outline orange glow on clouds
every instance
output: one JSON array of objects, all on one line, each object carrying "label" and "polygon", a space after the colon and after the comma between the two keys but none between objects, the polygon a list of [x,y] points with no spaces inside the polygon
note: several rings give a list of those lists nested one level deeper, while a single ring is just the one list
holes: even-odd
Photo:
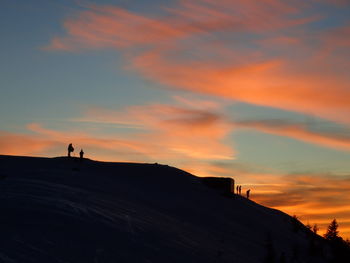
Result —
[{"label": "orange glow on clouds", "polygon": [[[337,5],[349,5],[347,0],[324,1],[240,0],[236,1],[226,0],[181,0],[176,7],[164,8],[161,14],[147,15],[134,13],[119,7],[94,5],[86,6],[86,11],[78,12],[64,21],[65,35],[54,37],[46,48],[50,51],[83,51],[89,49],[116,49],[124,55],[126,63],[125,68],[172,89],[189,91],[195,94],[207,94],[233,101],[239,101],[316,116],[349,125],[350,107],[350,84],[348,56],[338,56],[350,48],[350,26],[333,27],[308,34],[307,27],[310,23],[323,19],[322,15],[305,15],[315,2],[319,2]],[[343,233],[350,238],[349,178],[305,174],[288,176],[270,173],[255,173],[241,167],[226,167],[214,165],[213,161],[233,160],[236,155],[235,147],[227,142],[228,135],[236,129],[248,128],[263,132],[292,138],[321,146],[345,150],[350,150],[350,136],[311,130],[304,124],[273,121],[233,121],[223,113],[223,104],[175,97],[176,103],[172,105],[157,103],[140,106],[129,106],[122,110],[108,109],[100,107],[89,108],[81,117],[73,121],[116,124],[131,130],[127,133],[118,131],[112,137],[98,132],[56,131],[35,123],[27,126],[29,133],[23,134],[0,132],[0,153],[24,155],[28,154],[45,155],[50,151],[64,154],[68,143],[72,142],[77,148],[83,147],[88,157],[109,161],[169,162],[200,176],[219,175],[230,176],[252,188],[252,199],[301,217],[311,223],[319,223],[323,229],[335,216],[340,222]]]},{"label": "orange glow on clouds", "polygon": [[[219,115],[197,108],[193,108],[155,104],[143,106],[132,106],[127,108],[124,112],[95,108],[87,112],[87,117],[81,120],[96,121],[103,121],[113,123],[123,123],[127,122],[132,125],[139,128],[139,131],[135,131],[129,136],[139,143],[148,142],[149,155],[162,159],[166,158],[181,159],[185,158],[202,159],[233,159],[234,154],[231,148],[222,142],[227,135],[232,129],[231,125],[222,120]],[[200,107],[200,102],[197,102],[197,107]]]},{"label": "orange glow on clouds", "polygon": [[[111,110],[100,108],[90,108],[82,118],[73,121],[78,122],[107,123],[123,125],[133,129],[130,133],[116,133],[113,137],[99,134],[70,131],[62,132],[44,128],[40,124],[34,123],[28,125],[27,129],[35,134],[16,134],[4,133],[0,134],[1,138],[0,152],[7,154],[18,154],[31,153],[36,154],[60,147],[62,155],[67,143],[72,142],[79,147],[88,147],[94,149],[94,158],[105,160],[131,160],[138,156],[137,161],[179,160],[183,159],[192,160],[229,160],[234,158],[234,152],[231,147],[225,144],[224,139],[232,131],[232,125],[221,118],[220,114],[203,110],[203,106],[209,106],[219,109],[219,106],[212,102],[190,101],[177,97],[176,99],[189,106],[154,104],[142,106],[131,106],[121,111]],[[18,147],[5,143],[12,138],[18,138],[23,140],[22,146]],[[107,158],[106,151],[110,153]]]},{"label": "orange glow on clouds", "polygon": [[[295,27],[305,25],[323,17],[298,17],[307,9],[313,7],[303,1],[293,5],[281,0],[247,1],[215,1],[194,0],[190,1],[179,1],[178,7],[165,9],[163,15],[149,16],[133,13],[123,9],[111,6],[90,6],[87,11],[81,12],[66,21],[64,25],[68,34],[63,37],[55,37],[47,48],[53,50],[79,50],[89,48],[116,48],[124,53],[129,62],[128,69],[132,68],[141,73],[146,77],[174,88],[214,95],[241,101],[315,115],[348,123],[350,108],[348,101],[350,96],[349,77],[339,73],[339,67],[350,66],[347,60],[340,65],[337,56],[333,56],[333,52],[349,46],[348,27],[337,28],[312,36],[304,34],[303,30],[291,31]],[[221,32],[229,33],[234,36],[246,31],[260,38],[246,42],[244,46],[259,45],[253,49],[237,47],[242,43],[236,40],[208,40],[208,36]],[[288,53],[271,55],[272,51],[279,48],[281,43],[297,46]],[[190,55],[184,57],[178,56],[182,53]],[[298,56],[292,56],[293,52],[299,52]],[[309,44],[316,41],[318,46]],[[209,53],[211,58],[204,59]],[[294,36],[288,36],[292,31]]]},{"label": "orange glow on clouds", "polygon": [[0,153],[11,155],[29,155],[36,154],[40,153],[44,151],[49,147],[55,145],[56,142],[51,140],[43,139],[38,136],[32,136],[21,134],[16,134],[8,132],[0,131]]},{"label": "orange glow on clouds", "polygon": [[[350,188],[350,176],[341,176],[313,174],[298,174],[272,178],[267,182],[272,183],[264,186],[254,185],[248,185],[247,187],[253,187],[253,199],[265,205],[279,209],[291,215],[296,214],[306,225],[307,221],[311,224],[317,223],[320,227],[320,234],[324,233],[331,220],[335,217],[340,223],[340,232],[341,236],[349,238],[350,234],[350,196],[348,195]],[[276,190],[276,192],[264,193],[259,193],[259,190]],[[276,187],[273,183],[273,181],[279,184]],[[260,176],[264,179],[264,174]],[[254,194],[255,189],[258,191]]]},{"label": "orange glow on clouds", "polygon": [[[59,131],[45,128],[36,123],[28,124],[27,129],[32,133],[24,134],[0,133],[0,153],[19,155],[32,155],[47,156],[50,151],[64,155],[68,143],[72,142],[78,152],[82,146],[88,158],[110,161],[171,162],[177,166],[199,176],[230,176],[243,186],[243,192],[248,188],[252,189],[252,199],[265,205],[279,209],[288,213],[298,215],[304,222],[317,223],[323,232],[328,224],[335,216],[341,224],[341,235],[350,237],[350,210],[348,194],[350,187],[350,178],[346,176],[342,177],[329,175],[307,174],[286,175],[268,172],[251,172],[257,170],[263,171],[264,167],[247,167],[232,163],[228,166],[215,164],[216,161],[234,160],[234,148],[225,142],[226,136],[235,129],[246,127],[280,135],[323,144],[325,139],[319,140],[320,134],[310,132],[305,127],[276,122],[239,122],[235,123],[227,119],[222,112],[223,104],[207,101],[191,100],[176,96],[174,105],[152,104],[141,106],[130,106],[120,111],[100,108],[89,108],[81,118],[72,121],[98,123],[100,122],[121,125],[131,129],[128,133],[118,132],[113,137],[91,132]],[[309,134],[305,140],[304,133]],[[337,136],[329,134],[324,136]]]},{"label": "orange glow on clouds", "polygon": [[350,150],[350,136],[344,134],[330,133],[325,133],[312,131],[307,128],[305,124],[290,123],[277,120],[271,120],[269,121],[247,121],[237,122],[236,125],[237,127],[248,128],[271,134],[293,138],[302,141],[331,148],[346,150]]}]

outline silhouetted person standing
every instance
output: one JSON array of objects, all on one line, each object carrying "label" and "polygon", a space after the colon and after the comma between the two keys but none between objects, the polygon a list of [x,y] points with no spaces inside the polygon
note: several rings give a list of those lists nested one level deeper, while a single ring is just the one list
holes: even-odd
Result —
[{"label": "silhouetted person standing", "polygon": [[84,152],[82,148],[79,154],[80,154],[80,161],[82,161],[83,160]]},{"label": "silhouetted person standing", "polygon": [[241,195],[241,184],[239,187],[239,195]]},{"label": "silhouetted person standing", "polygon": [[236,194],[239,194],[239,186],[237,184],[236,189]]},{"label": "silhouetted person standing", "polygon": [[247,200],[248,198],[249,200],[250,190],[250,189],[246,191]]},{"label": "silhouetted person standing", "polygon": [[74,152],[74,146],[73,148],[72,143],[70,143],[68,147],[68,157],[71,157],[71,153]]}]

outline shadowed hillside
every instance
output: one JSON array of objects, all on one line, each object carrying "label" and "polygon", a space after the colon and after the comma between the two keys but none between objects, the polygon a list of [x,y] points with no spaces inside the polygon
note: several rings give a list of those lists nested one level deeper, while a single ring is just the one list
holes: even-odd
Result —
[{"label": "shadowed hillside", "polygon": [[314,235],[297,221],[282,212],[262,206],[240,196],[224,194],[220,190],[209,187],[203,180],[183,171],[166,165],[126,163],[108,163],[64,158],[43,158],[0,156],[0,262],[95,262],[255,262],[328,262],[329,252],[322,239]]}]

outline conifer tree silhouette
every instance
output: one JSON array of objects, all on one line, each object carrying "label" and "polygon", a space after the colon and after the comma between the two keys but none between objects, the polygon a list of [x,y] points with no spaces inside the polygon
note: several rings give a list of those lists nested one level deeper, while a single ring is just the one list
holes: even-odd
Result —
[{"label": "conifer tree silhouette", "polygon": [[332,241],[336,240],[340,238],[338,234],[340,232],[336,229],[338,229],[338,224],[336,220],[337,219],[333,219],[333,220],[330,224],[327,229],[327,231],[324,235],[324,238],[328,240]]}]

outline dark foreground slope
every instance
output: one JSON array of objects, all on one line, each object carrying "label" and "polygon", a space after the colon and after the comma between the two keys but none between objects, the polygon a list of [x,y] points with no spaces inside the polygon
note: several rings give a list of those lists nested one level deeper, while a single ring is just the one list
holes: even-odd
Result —
[{"label": "dark foreground slope", "polygon": [[325,262],[327,252],[311,252],[310,247],[315,237],[298,223],[293,225],[291,217],[279,211],[261,206],[240,196],[228,197],[204,185],[200,179],[176,168],[154,164],[104,163],[87,160],[81,163],[77,160],[64,158],[37,158],[0,156],[0,262],[75,262],[99,262],[246,262],[291,262]]}]

